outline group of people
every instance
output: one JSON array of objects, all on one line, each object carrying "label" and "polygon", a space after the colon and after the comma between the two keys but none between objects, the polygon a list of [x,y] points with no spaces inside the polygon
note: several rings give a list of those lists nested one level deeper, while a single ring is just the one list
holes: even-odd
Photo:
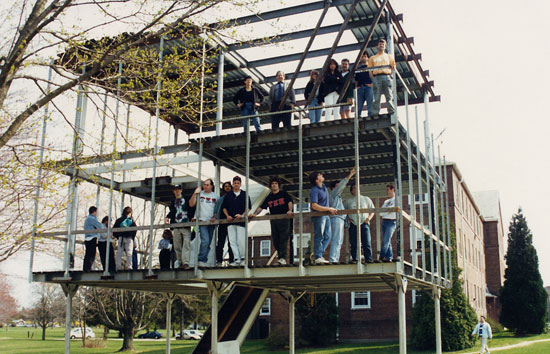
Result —
[{"label": "group of people", "polygon": [[[229,255],[230,266],[244,265],[246,244],[245,217],[254,218],[266,208],[270,215],[293,216],[293,201],[291,196],[282,189],[282,182],[277,176],[270,179],[270,193],[256,210],[252,212],[252,205],[247,192],[241,189],[241,177],[235,176],[232,181],[223,183],[221,195],[216,193],[214,183],[211,179],[206,179],[188,199],[182,195],[182,185],[173,186],[173,196],[165,222],[174,226],[165,230],[158,245],[159,253],[159,261],[161,269],[177,268],[190,269],[191,244],[194,233],[191,226],[177,226],[177,224],[198,220],[205,224],[198,227],[199,242],[197,259],[199,267],[208,267],[211,244],[217,228],[217,238],[215,254],[216,267],[224,263],[224,248],[227,240]],[[312,187],[310,192],[311,210],[321,212],[329,212],[331,216],[325,215],[312,217],[314,236],[314,262],[318,264],[339,263],[345,225],[349,225],[351,262],[355,263],[361,260],[357,245],[357,234],[360,233],[363,256],[367,263],[373,262],[370,229],[370,222],[375,213],[338,214],[338,210],[357,209],[357,192],[355,183],[351,183],[349,190],[352,196],[344,201],[341,195],[356,172],[353,168],[342,181],[330,183],[330,192],[324,184],[324,175],[319,172],[312,172],[309,177]],[[109,272],[123,269],[122,258],[126,253],[126,267],[137,270],[137,259],[135,249],[136,230],[121,231],[121,229],[137,226],[132,217],[132,207],[125,207],[121,217],[115,221],[113,235],[117,240],[117,254],[115,263],[113,247],[110,248]],[[287,252],[288,246],[292,249],[293,219],[288,217],[270,219],[272,241],[278,255],[278,263],[283,265],[293,261],[293,254]],[[101,262],[105,270],[107,236],[104,232],[86,233],[85,248],[84,271],[90,271],[94,262],[97,248],[100,254]],[[380,254],[380,261],[391,262],[393,258],[391,240],[396,224],[396,212],[382,213],[382,231],[383,239]],[[101,223],[97,220],[97,207],[91,206],[84,224],[84,230],[96,230],[108,228],[108,217],[104,217]],[[395,188],[391,184],[386,187],[388,199],[383,204],[383,208],[395,206]],[[359,209],[375,208],[369,197],[359,195]],[[324,259],[323,254],[330,244],[329,260]],[[232,223],[214,223],[222,218]]]},{"label": "group of people", "polygon": [[[314,232],[314,264],[338,263],[340,259],[340,252],[343,239],[345,224],[349,225],[350,254],[351,262],[356,263],[361,260],[359,251],[357,247],[357,236],[359,231],[364,260],[368,263],[374,262],[371,245],[370,222],[375,214],[371,213],[338,214],[338,210],[351,209],[360,209],[375,208],[372,201],[368,196],[359,195],[359,206],[357,206],[357,189],[355,183],[351,183],[349,189],[352,196],[343,201],[342,194],[350,180],[355,174],[355,169],[351,169],[347,177],[338,182],[331,182],[330,192],[324,183],[325,179],[323,174],[315,171],[308,176],[311,184],[310,197],[312,211],[329,212],[331,216],[325,215],[312,217]],[[379,260],[383,262],[392,262],[393,258],[391,239],[396,227],[397,212],[383,212],[382,217],[382,243],[380,251]],[[381,208],[388,208],[395,207],[395,187],[390,183],[386,188],[387,198]],[[329,260],[325,259],[323,255],[330,244]]]},{"label": "group of people", "polygon": [[[88,211],[89,213],[84,223],[84,230],[98,230],[98,232],[90,232],[85,234],[85,254],[83,264],[83,270],[86,272],[91,271],[95,260],[97,250],[99,250],[101,263],[105,271],[106,266],[107,248],[107,243],[109,239],[108,234],[99,230],[108,228],[109,220],[108,216],[103,217],[100,223],[97,217],[97,207],[91,206]],[[135,242],[136,230],[131,230],[127,231],[117,231],[112,233],[117,241],[117,250],[116,263],[113,247],[109,247],[109,272],[123,269],[123,255],[126,254],[126,267],[133,269],[137,269],[137,253],[135,252],[136,246]],[[128,206],[123,209],[122,216],[115,220],[113,228],[128,228],[137,226],[132,217],[132,208]]]},{"label": "group of people", "polygon": [[[385,39],[379,39],[377,46],[377,54],[369,58],[366,52],[362,54],[354,76],[347,87],[341,100],[339,98],[350,73],[350,63],[349,59],[343,59],[340,64],[332,58],[320,84],[315,85],[320,73],[316,70],[310,71],[310,79],[305,88],[304,95],[308,105],[308,116],[311,123],[321,122],[322,117],[323,105],[332,106],[340,103],[344,105],[326,108],[325,120],[331,120],[349,118],[354,95],[353,90],[357,88],[357,99],[358,117],[360,117],[366,102],[369,117],[380,113],[381,95],[385,96],[388,113],[392,114],[396,111],[393,102],[393,84],[392,75],[395,68],[395,61],[392,55],[386,53],[386,43]],[[276,83],[270,87],[269,98],[271,103],[270,112],[286,111],[286,112],[271,115],[272,129],[279,129],[281,122],[286,127],[290,127],[292,114],[287,111],[294,108],[296,104],[296,97],[294,89],[285,82],[285,73],[277,70],[276,77]],[[258,110],[264,101],[264,97],[258,88],[253,86],[253,80],[251,76],[247,76],[244,81],[244,86],[235,95],[233,101],[240,110],[242,116],[253,116],[258,114]],[[249,125],[254,125],[256,131],[261,131],[260,119],[256,116],[249,119],[243,119],[243,124],[245,131]]]}]

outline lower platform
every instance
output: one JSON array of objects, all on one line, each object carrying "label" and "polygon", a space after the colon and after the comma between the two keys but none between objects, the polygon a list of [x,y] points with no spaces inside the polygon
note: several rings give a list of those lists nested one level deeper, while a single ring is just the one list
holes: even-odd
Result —
[{"label": "lower platform", "polygon": [[64,277],[64,271],[42,272],[34,272],[32,281],[63,284],[69,283],[81,286],[99,287],[165,293],[174,293],[198,295],[208,293],[207,283],[212,282],[247,286],[278,291],[283,291],[320,293],[364,291],[388,291],[397,289],[396,277],[405,276],[408,281],[408,289],[419,289],[431,290],[433,286],[430,273],[426,271],[426,280],[421,280],[421,273],[418,268],[414,277],[412,265],[406,262],[389,263],[349,264],[339,264],[304,266],[302,272],[299,266],[294,265],[262,267],[205,268],[200,269],[196,277],[194,270],[167,270],[153,269],[154,276],[148,276],[148,270],[120,271],[108,278],[104,277],[101,271],[86,272],[78,271],[71,271],[68,278]]}]

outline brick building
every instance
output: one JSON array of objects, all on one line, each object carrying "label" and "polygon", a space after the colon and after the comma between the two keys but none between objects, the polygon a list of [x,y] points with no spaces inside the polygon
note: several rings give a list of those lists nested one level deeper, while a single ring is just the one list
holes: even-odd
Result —
[{"label": "brick building", "polygon": [[[457,239],[457,256],[458,264],[463,270],[464,288],[467,296],[477,315],[487,315],[498,319],[498,300],[496,296],[503,281],[505,262],[504,263],[505,244],[498,192],[492,191],[475,193],[471,192],[456,164],[446,165],[448,179],[449,215],[452,229]],[[340,326],[338,336],[340,340],[390,340],[398,338],[398,309],[396,292],[359,292],[357,293],[337,293]],[[288,328],[288,303],[285,298],[278,294],[272,294],[262,308],[259,319],[268,320],[271,328],[279,327],[283,329]],[[269,235],[254,236],[254,257],[256,265],[264,265],[274,251]],[[411,319],[413,302],[416,295],[414,291],[407,291],[406,296],[407,330],[410,334],[412,327]],[[371,227],[373,251],[378,251],[379,235],[375,221]],[[349,254],[349,239],[346,231],[341,253],[341,261],[347,261]],[[310,237],[309,220],[304,220],[304,245],[306,248]],[[424,205],[424,213],[427,218],[427,196],[417,197],[416,202],[422,201]],[[384,197],[371,197],[376,206],[382,205]],[[406,245],[409,241],[409,228],[404,226],[403,233]],[[404,210],[410,210],[408,200],[403,198]],[[293,252],[298,253],[296,233]],[[396,241],[394,236],[392,240],[395,254]],[[411,256],[406,254],[405,258],[410,262]],[[344,194],[344,199],[350,195]]]}]

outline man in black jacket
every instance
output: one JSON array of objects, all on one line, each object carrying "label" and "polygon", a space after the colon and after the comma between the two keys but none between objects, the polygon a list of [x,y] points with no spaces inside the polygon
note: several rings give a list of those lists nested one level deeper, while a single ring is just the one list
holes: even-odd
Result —
[{"label": "man in black jacket", "polygon": [[[245,204],[248,197],[248,206],[251,207],[251,202],[245,191],[241,190],[241,179],[238,175],[233,178],[233,190],[226,194],[222,206],[222,210],[228,221],[239,220],[244,220],[247,212]],[[235,260],[231,265],[233,266],[244,265],[245,259],[245,246],[246,238],[245,225],[244,221],[239,223],[233,223],[228,225],[228,236],[230,245],[234,255]]]},{"label": "man in black jacket", "polygon": [[[117,270],[122,270],[122,257],[123,253],[126,253],[126,267],[132,270],[132,256],[134,249],[134,241],[137,231],[133,230],[134,231],[119,231],[113,232],[114,237],[118,239],[118,249],[117,253],[116,262]],[[121,217],[116,220],[113,228],[137,227],[137,226],[132,217],[132,208],[128,206],[123,209],[123,213]]]},{"label": "man in black jacket", "polygon": [[[174,249],[176,254],[175,268],[180,268],[189,269],[190,254],[191,232],[190,227],[178,227],[176,228],[172,228]],[[173,192],[175,197],[171,202],[169,209],[169,213],[166,217],[165,222],[170,224],[188,222],[189,220],[190,209],[187,201],[182,195],[182,189],[181,185],[174,185]]]}]

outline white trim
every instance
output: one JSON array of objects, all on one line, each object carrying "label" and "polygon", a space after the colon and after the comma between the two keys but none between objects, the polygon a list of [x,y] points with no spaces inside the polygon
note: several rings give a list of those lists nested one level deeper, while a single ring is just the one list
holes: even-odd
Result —
[{"label": "white trim", "polygon": [[[359,309],[370,309],[371,307],[371,300],[370,291],[366,291],[368,292],[351,292],[351,308],[352,310]],[[365,299],[366,298],[368,303],[369,304],[363,305],[356,305],[355,302],[356,294],[360,294],[363,295],[359,298]],[[362,294],[366,294],[366,297],[364,295]]]},{"label": "white trim", "polygon": [[[271,299],[268,297],[267,297],[261,307],[259,313],[260,316],[267,316],[271,315]],[[264,310],[267,309],[267,311]]]},{"label": "white trim", "polygon": [[[269,257],[271,254],[271,241],[269,240],[261,240],[260,243],[260,257]],[[267,252],[264,252],[264,247],[267,243]]]}]

